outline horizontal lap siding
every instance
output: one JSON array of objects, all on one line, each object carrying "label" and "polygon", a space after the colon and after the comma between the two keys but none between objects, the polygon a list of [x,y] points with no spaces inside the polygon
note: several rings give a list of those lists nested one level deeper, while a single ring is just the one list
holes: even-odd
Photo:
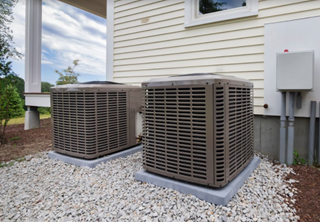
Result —
[{"label": "horizontal lap siding", "polygon": [[[201,72],[210,72],[250,79],[255,85],[254,98],[254,114],[263,114],[264,92],[264,25],[268,23],[320,15],[320,1],[307,1],[295,0],[277,1],[267,0],[259,2],[259,15],[255,17],[238,19],[188,28],[184,28],[184,0],[168,0],[164,1],[154,0],[121,0],[115,1],[114,38],[114,81],[137,85],[152,78],[164,77],[181,74]],[[148,23],[142,23],[141,19],[149,18]]]}]

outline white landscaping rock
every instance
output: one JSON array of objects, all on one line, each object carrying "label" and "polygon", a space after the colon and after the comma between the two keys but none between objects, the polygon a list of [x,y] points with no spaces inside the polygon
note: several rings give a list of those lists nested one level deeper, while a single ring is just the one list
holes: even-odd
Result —
[{"label": "white landscaping rock", "polygon": [[282,179],[293,170],[283,165],[273,165],[266,156],[259,155],[262,157],[260,166],[254,172],[231,200],[227,206],[218,206],[199,199],[191,195],[182,194],[171,189],[167,189],[135,181],[134,174],[142,168],[142,154],[140,152],[125,158],[121,158],[99,165],[94,168],[79,167],[48,158],[47,153],[43,153],[39,156],[32,158],[28,161],[17,163],[10,167],[0,168],[0,221],[14,220],[19,221],[84,221],[173,221],[298,221],[295,209],[286,204],[285,198],[294,202],[294,192],[289,184]]}]

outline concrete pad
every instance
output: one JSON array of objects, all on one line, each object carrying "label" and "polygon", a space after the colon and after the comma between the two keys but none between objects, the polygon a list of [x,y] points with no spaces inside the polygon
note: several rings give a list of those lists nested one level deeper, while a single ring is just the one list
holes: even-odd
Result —
[{"label": "concrete pad", "polygon": [[64,162],[67,163],[79,166],[84,166],[88,167],[93,168],[98,164],[113,160],[114,159],[127,156],[135,153],[142,150],[142,145],[139,145],[125,150],[95,159],[91,160],[81,159],[82,158],[73,157],[63,154],[58,153],[54,151],[50,151],[47,156],[52,159],[56,159]]},{"label": "concrete pad", "polygon": [[191,194],[199,198],[215,204],[222,205],[226,205],[230,200],[238,191],[251,174],[258,166],[260,162],[260,157],[254,157],[247,167],[235,178],[228,184],[222,188],[213,188],[195,184],[182,181],[162,176],[143,170],[138,171],[135,175],[135,179],[144,182],[153,184],[161,187],[168,188],[178,191],[185,194]]}]

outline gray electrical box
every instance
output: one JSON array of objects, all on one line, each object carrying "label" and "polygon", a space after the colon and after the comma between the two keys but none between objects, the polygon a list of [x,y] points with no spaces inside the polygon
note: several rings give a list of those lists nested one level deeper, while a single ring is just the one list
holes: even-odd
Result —
[{"label": "gray electrical box", "polygon": [[301,51],[299,52],[291,52],[277,53],[277,89],[280,91],[307,91],[313,89],[314,69],[314,51]]}]

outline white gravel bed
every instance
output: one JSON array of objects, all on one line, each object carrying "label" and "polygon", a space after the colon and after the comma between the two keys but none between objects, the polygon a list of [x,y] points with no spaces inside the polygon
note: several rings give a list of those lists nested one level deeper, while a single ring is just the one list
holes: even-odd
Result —
[{"label": "white gravel bed", "polygon": [[194,196],[182,194],[171,189],[166,189],[135,181],[134,173],[142,168],[141,164],[142,160],[141,152],[125,158],[121,158],[99,165],[95,168],[79,167],[67,164],[48,158],[46,153],[42,153],[26,161],[16,163],[12,166],[0,168],[0,221],[12,220],[17,221],[162,221],[166,222],[174,221],[295,221],[299,218],[296,214],[292,204],[287,205],[285,200],[294,202],[294,191],[290,188],[290,184],[282,179],[292,169],[282,165],[274,166],[269,162],[267,158],[263,158],[259,167],[242,187],[226,207],[215,205],[199,199]]}]

